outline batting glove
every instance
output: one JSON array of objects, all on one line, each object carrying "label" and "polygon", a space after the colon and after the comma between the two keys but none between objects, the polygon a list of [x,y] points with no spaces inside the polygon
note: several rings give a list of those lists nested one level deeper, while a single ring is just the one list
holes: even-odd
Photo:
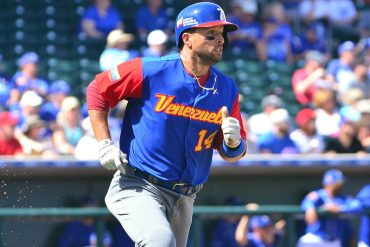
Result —
[{"label": "batting glove", "polygon": [[238,147],[241,142],[240,127],[239,121],[235,118],[231,117],[228,116],[228,112],[226,107],[223,107],[222,111],[223,113],[223,118],[221,128],[222,128],[224,140],[226,145],[231,148],[235,148]]},{"label": "batting glove", "polygon": [[119,148],[114,145],[113,141],[109,139],[104,139],[106,140],[103,140],[98,143],[99,147],[99,156],[100,162],[103,167],[108,170],[117,170],[117,169],[121,171],[121,173],[124,173],[124,170],[123,165],[124,165],[128,164],[127,157]]}]

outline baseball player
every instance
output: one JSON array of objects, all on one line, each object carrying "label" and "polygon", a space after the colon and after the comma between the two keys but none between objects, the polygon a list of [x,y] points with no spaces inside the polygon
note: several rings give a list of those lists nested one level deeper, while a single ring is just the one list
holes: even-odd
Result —
[{"label": "baseball player", "polygon": [[[214,3],[203,2],[191,5],[182,10],[178,15],[175,28],[176,42],[180,53],[160,58],[140,58],[120,64],[112,69],[97,75],[87,88],[87,99],[89,114],[95,135],[99,143],[99,155],[102,166],[110,170],[118,169],[113,178],[105,199],[107,207],[118,220],[137,246],[163,247],[170,246],[185,247],[192,218],[193,205],[196,193],[200,191],[209,174],[212,159],[213,149],[217,149],[225,161],[236,162],[246,154],[246,134],[242,127],[238,98],[238,90],[234,81],[219,72],[213,65],[221,60],[222,54],[227,45],[227,32],[235,31],[238,27],[234,24],[226,21],[225,14],[222,8]],[[124,99],[129,101],[124,117],[119,149],[111,140],[107,120],[108,110]]]},{"label": "baseball player", "polygon": [[[358,247],[369,247],[370,245],[370,216],[368,215],[362,215],[359,230],[359,238]],[[367,184],[360,190],[356,197],[361,203],[363,209],[370,209],[370,184]]]},{"label": "baseball player", "polygon": [[[350,224],[349,219],[345,219],[338,217],[337,213],[353,213],[361,211],[361,206],[358,200],[344,194],[343,194],[342,189],[345,179],[342,172],[336,169],[331,169],[324,173],[322,184],[323,183],[324,188],[310,192],[303,200],[301,206],[305,213],[305,219],[307,226],[305,235],[300,238],[297,247],[342,247],[353,246],[353,230]],[[320,216],[316,215],[319,208],[325,210],[331,214]]]}]

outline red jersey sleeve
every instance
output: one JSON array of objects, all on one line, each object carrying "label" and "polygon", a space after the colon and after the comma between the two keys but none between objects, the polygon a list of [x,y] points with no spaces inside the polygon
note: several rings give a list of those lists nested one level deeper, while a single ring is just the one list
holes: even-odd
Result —
[{"label": "red jersey sleeve", "polygon": [[[240,127],[240,134],[242,139],[245,140],[247,139],[247,134],[245,129],[244,128],[243,122],[240,111],[239,102],[239,94],[236,98],[234,103],[232,109],[231,113],[229,113],[229,116],[235,118],[239,121]],[[215,149],[218,149],[222,143],[223,139],[223,135],[222,130],[218,133],[216,145]]]},{"label": "red jersey sleeve", "polygon": [[143,71],[142,70],[142,60],[139,58],[130,61],[122,63],[114,67],[113,69],[105,71],[97,75],[95,79],[98,90],[100,94],[108,103],[111,108],[115,107],[120,100],[131,98],[140,98],[142,94]]}]

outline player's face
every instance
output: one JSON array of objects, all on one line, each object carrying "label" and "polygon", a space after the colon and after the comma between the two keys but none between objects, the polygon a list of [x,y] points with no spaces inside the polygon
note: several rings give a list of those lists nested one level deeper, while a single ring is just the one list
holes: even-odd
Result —
[{"label": "player's face", "polygon": [[220,61],[222,57],[224,40],[223,35],[224,26],[217,26],[216,27],[204,28],[198,28],[192,35],[192,45],[193,51],[195,56],[199,57],[203,63],[208,64],[214,64]]}]

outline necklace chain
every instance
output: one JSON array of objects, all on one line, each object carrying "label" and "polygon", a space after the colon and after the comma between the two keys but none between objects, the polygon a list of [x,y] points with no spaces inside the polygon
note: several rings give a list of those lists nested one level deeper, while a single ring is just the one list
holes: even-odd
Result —
[{"label": "necklace chain", "polygon": [[[193,75],[193,77],[196,81],[200,88],[204,89],[205,90],[213,91],[213,94],[218,94],[216,87],[215,89],[216,81],[217,76],[215,75],[214,75],[215,77],[214,82],[212,87],[206,87],[202,86],[200,82],[199,83],[199,78],[195,75],[194,71],[190,68]],[[213,73],[211,70],[210,71]]]}]

